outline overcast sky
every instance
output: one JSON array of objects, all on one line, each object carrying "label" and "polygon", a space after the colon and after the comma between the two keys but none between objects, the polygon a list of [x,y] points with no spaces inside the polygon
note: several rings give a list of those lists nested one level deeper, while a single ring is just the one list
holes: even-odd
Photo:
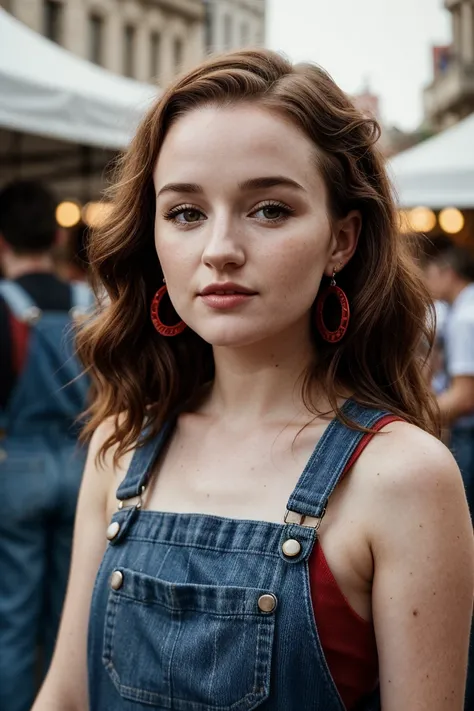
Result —
[{"label": "overcast sky", "polygon": [[268,45],[274,49],[282,50],[294,60],[311,59],[327,69],[346,92],[358,92],[368,82],[373,92],[380,96],[383,119],[390,125],[394,124],[404,129],[414,129],[422,120],[422,86],[431,81],[432,75],[431,45],[449,43],[451,38],[451,16],[443,7],[443,0],[268,0]]}]

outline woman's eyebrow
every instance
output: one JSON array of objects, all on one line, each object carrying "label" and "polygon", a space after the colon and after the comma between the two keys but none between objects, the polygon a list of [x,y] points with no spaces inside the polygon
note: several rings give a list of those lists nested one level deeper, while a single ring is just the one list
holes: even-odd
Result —
[{"label": "woman's eyebrow", "polygon": [[285,186],[295,188],[304,192],[305,188],[297,182],[289,177],[277,175],[278,176],[267,176],[250,179],[239,184],[239,189],[243,191],[255,190],[281,186]]},{"label": "woman's eyebrow", "polygon": [[182,193],[195,194],[202,193],[203,191],[202,187],[197,184],[189,183],[170,183],[163,186],[157,194],[157,198],[161,195],[166,192]]},{"label": "woman's eyebrow", "polygon": [[[284,176],[265,176],[263,177],[253,178],[240,183],[238,186],[240,190],[244,192],[254,190],[264,189],[273,187],[282,186],[290,187],[304,192],[305,188],[292,179]],[[203,193],[203,189],[200,185],[193,183],[170,183],[163,186],[157,194],[157,198],[166,192],[195,194],[199,194]]]}]

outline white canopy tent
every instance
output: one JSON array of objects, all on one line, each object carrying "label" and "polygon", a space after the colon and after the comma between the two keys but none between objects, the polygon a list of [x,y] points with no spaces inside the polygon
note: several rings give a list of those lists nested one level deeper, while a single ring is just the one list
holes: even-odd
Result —
[{"label": "white canopy tent", "polygon": [[125,148],[139,120],[158,92],[155,87],[116,75],[74,55],[30,29],[0,8],[0,127],[38,136],[51,137],[84,145],[115,149]]},{"label": "white canopy tent", "polygon": [[422,206],[439,209],[449,206],[455,206],[462,209],[474,208],[474,113],[464,120],[434,137],[394,157],[390,164],[392,178],[398,194],[400,205],[407,208]]}]

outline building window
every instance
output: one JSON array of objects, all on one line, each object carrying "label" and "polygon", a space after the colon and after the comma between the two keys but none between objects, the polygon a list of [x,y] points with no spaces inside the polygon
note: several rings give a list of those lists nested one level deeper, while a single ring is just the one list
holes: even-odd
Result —
[{"label": "building window", "polygon": [[241,45],[242,47],[246,47],[249,45],[250,41],[250,30],[249,26],[247,22],[243,22],[241,25],[240,32],[240,39]]},{"label": "building window", "polygon": [[183,58],[183,42],[181,38],[175,38],[174,43],[174,66],[176,71],[182,70]]},{"label": "building window", "polygon": [[160,64],[161,36],[159,32],[153,31],[150,36],[150,78],[154,79],[159,77],[161,69]]},{"label": "building window", "polygon": [[43,34],[49,39],[57,43],[61,43],[62,31],[62,18],[63,10],[62,3],[55,0],[45,0],[44,5],[44,17],[43,19],[44,23]]},{"label": "building window", "polygon": [[103,36],[104,22],[102,17],[94,14],[89,15],[89,60],[99,65],[103,65]]},{"label": "building window", "polygon": [[212,9],[209,2],[206,2],[205,7],[205,38],[206,48],[208,51],[212,51],[214,44],[214,35],[213,14]]},{"label": "building window", "polygon": [[231,49],[233,45],[232,30],[232,18],[228,13],[224,17],[224,49]]},{"label": "building window", "polygon": [[126,25],[124,29],[124,75],[128,77],[133,78],[135,74],[135,45],[136,31],[134,26],[130,25]]}]

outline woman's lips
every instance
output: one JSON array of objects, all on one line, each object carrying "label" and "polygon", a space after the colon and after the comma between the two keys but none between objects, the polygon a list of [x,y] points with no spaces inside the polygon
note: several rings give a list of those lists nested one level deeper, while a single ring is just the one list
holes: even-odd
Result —
[{"label": "woman's lips", "polygon": [[209,294],[201,294],[200,297],[205,304],[211,308],[219,310],[232,309],[250,301],[257,294],[250,294],[234,292],[235,293],[218,293],[214,292]]}]

